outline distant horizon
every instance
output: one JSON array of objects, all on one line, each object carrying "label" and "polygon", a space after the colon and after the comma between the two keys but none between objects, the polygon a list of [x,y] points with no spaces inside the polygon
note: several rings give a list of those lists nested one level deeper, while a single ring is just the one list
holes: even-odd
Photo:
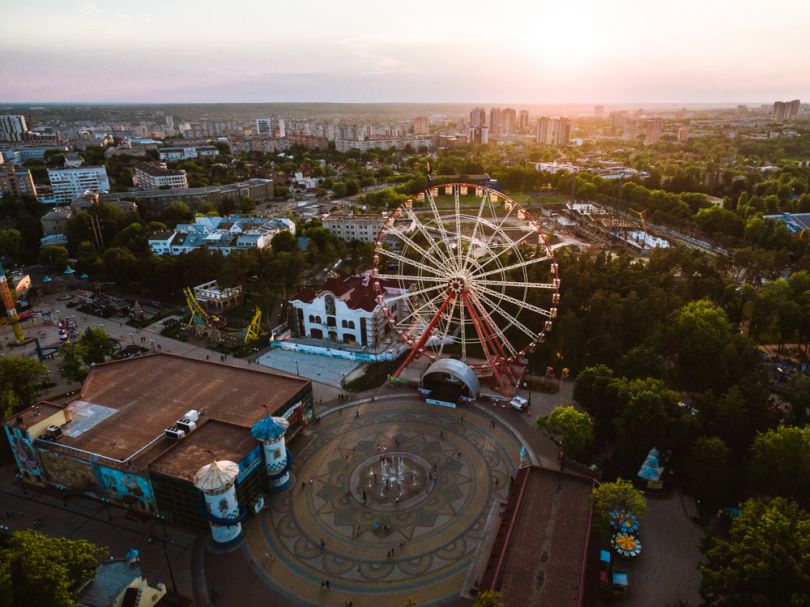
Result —
[{"label": "distant horizon", "polygon": [[407,3],[381,3],[370,0],[356,0],[348,5],[321,0],[299,3],[269,3],[258,0],[235,0],[225,8],[216,1],[143,0],[129,5],[116,0],[8,0],[0,27],[0,79],[4,103],[110,104],[155,103],[469,103],[463,100],[486,98],[509,99],[512,105],[557,104],[736,104],[738,99],[774,100],[810,99],[810,74],[805,63],[810,54],[810,1],[786,0],[776,6],[759,0],[682,0],[678,3],[660,0],[572,0],[568,2],[502,1],[496,5],[474,1],[462,6],[443,0],[413,0]]}]

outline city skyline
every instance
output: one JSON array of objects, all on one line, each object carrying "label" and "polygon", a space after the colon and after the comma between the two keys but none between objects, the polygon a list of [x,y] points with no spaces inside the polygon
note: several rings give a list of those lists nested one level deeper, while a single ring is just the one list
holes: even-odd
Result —
[{"label": "city skyline", "polygon": [[728,1],[643,4],[630,0],[540,5],[519,0],[497,5],[466,5],[463,9],[443,3],[422,2],[382,6],[360,1],[350,8],[316,1],[307,5],[267,5],[257,2],[240,2],[230,12],[207,0],[193,4],[147,1],[125,8],[110,0],[59,2],[48,0],[33,5],[17,1],[7,2],[0,30],[0,47],[6,60],[0,66],[0,103],[44,103],[223,102],[472,103],[483,101],[518,104],[567,103],[762,103],[810,96],[810,78],[800,61],[810,54],[810,44],[804,34],[810,22],[810,4],[785,1],[776,12],[761,2],[735,3]]}]

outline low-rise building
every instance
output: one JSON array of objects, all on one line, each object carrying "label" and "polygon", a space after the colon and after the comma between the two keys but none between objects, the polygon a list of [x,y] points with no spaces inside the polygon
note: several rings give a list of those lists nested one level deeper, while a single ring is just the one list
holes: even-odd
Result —
[{"label": "low-rise building", "polygon": [[80,154],[73,152],[64,155],[64,167],[69,168],[78,168],[82,166],[84,161]]},{"label": "low-rise building", "polygon": [[190,159],[194,159],[200,157],[215,157],[219,155],[219,150],[216,146],[206,145],[191,145],[189,146],[180,146],[164,147],[158,149],[159,157],[161,161],[177,161]]},{"label": "low-rise building", "polygon": [[203,247],[215,252],[219,252],[225,255],[237,250],[264,248],[270,247],[272,239],[279,232],[288,231],[295,235],[295,224],[286,218],[241,217],[237,215],[228,217],[196,217],[194,224],[178,224],[173,232],[159,232],[150,236],[148,240],[150,248],[155,255],[179,255]]},{"label": "low-rise building", "polygon": [[332,215],[325,217],[322,221],[323,227],[337,236],[347,241],[356,240],[369,243],[374,243],[387,218],[382,215]]},{"label": "low-rise building", "polygon": [[42,230],[45,236],[52,235],[64,234],[65,228],[69,219],[73,216],[73,210],[68,206],[56,206],[40,218]]},{"label": "low-rise building", "polygon": [[341,152],[347,152],[353,149],[363,151],[374,150],[403,149],[410,146],[413,150],[418,150],[422,148],[436,148],[436,137],[428,135],[422,135],[420,136],[398,137],[379,137],[360,140],[350,139],[336,139],[335,143],[336,151]]},{"label": "low-rise building", "polygon": [[[290,302],[289,325],[293,336],[324,340],[328,342],[375,348],[380,346],[389,326],[377,298],[370,270],[358,276],[348,276],[344,274],[328,279],[319,292],[304,287]],[[393,318],[403,318],[407,307],[407,299],[395,299],[406,291],[394,282],[381,281],[385,299],[390,300],[387,305]]]},{"label": "low-rise building", "polygon": [[307,379],[273,372],[256,365],[249,369],[162,353],[158,353],[93,366],[77,395],[65,405],[42,401],[5,419],[3,426],[23,483],[53,489],[69,495],[82,495],[138,513],[203,531],[210,529],[205,511],[200,509],[200,492],[193,483],[195,473],[212,459],[234,461],[240,470],[235,482],[239,502],[246,506],[268,491],[270,481],[262,445],[251,433],[251,428],[269,415],[285,418],[290,424],[285,439],[291,440],[314,418],[311,382]]},{"label": "low-rise building", "polygon": [[193,287],[193,293],[196,300],[207,310],[220,312],[239,305],[243,299],[243,291],[242,287],[238,285],[234,287],[226,288],[219,287],[218,282],[214,280]]},{"label": "low-rise building", "polygon": [[80,589],[74,607],[152,607],[157,604],[164,604],[160,601],[168,593],[165,584],[159,583],[154,587],[150,586],[141,569],[140,559],[134,553],[124,558],[111,558],[107,561],[103,561],[97,566],[94,577],[90,580]]},{"label": "low-rise building", "polygon": [[147,163],[147,164],[136,165],[133,177],[133,185],[142,190],[188,189],[188,183],[185,170],[171,170],[167,168],[165,163]]},{"label": "low-rise building", "polygon": [[273,180],[269,179],[252,178],[246,181],[223,185],[194,188],[165,190],[141,190],[118,193],[112,193],[101,196],[103,200],[108,201],[131,199],[135,201],[141,206],[151,211],[158,212],[165,209],[172,201],[179,200],[194,208],[199,204],[205,202],[219,203],[223,200],[229,200],[237,202],[244,198],[249,198],[258,203],[270,201],[274,198]]}]

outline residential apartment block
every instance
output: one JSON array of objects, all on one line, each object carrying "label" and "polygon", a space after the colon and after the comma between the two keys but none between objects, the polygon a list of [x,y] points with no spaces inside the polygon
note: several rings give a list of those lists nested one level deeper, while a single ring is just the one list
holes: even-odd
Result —
[{"label": "residential apartment block", "polygon": [[54,169],[48,169],[48,174],[51,184],[53,195],[49,201],[58,204],[65,204],[70,203],[72,199],[81,196],[85,191],[108,192],[110,188],[110,183],[104,166],[88,166],[86,167]]},{"label": "residential apartment block", "polygon": [[30,170],[26,169],[20,169],[10,165],[4,167],[0,167],[0,193],[16,197],[24,195],[37,196],[37,194]]},{"label": "residential apartment block", "polygon": [[347,241],[356,240],[369,243],[374,243],[387,218],[382,215],[335,215],[325,217],[322,221],[323,227],[337,236]]},{"label": "residential apartment block", "polygon": [[133,177],[133,185],[142,190],[183,189],[188,189],[188,184],[186,173],[184,170],[173,170],[167,169],[165,163],[149,163],[136,166]]},{"label": "residential apartment block", "polygon": [[216,146],[206,145],[191,145],[189,146],[182,146],[164,147],[158,149],[159,157],[160,161],[177,161],[191,159],[195,159],[199,157],[215,157],[219,155],[219,150]]}]

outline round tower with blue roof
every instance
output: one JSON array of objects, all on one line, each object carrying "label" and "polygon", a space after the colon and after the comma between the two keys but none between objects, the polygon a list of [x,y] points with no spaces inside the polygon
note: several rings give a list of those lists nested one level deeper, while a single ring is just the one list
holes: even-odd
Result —
[{"label": "round tower with blue roof", "polygon": [[292,464],[292,455],[286,447],[285,440],[285,434],[289,426],[288,420],[280,417],[274,417],[269,414],[251,427],[251,435],[262,443],[267,476],[269,481],[271,492],[277,492],[286,488],[290,481],[289,471]]}]

